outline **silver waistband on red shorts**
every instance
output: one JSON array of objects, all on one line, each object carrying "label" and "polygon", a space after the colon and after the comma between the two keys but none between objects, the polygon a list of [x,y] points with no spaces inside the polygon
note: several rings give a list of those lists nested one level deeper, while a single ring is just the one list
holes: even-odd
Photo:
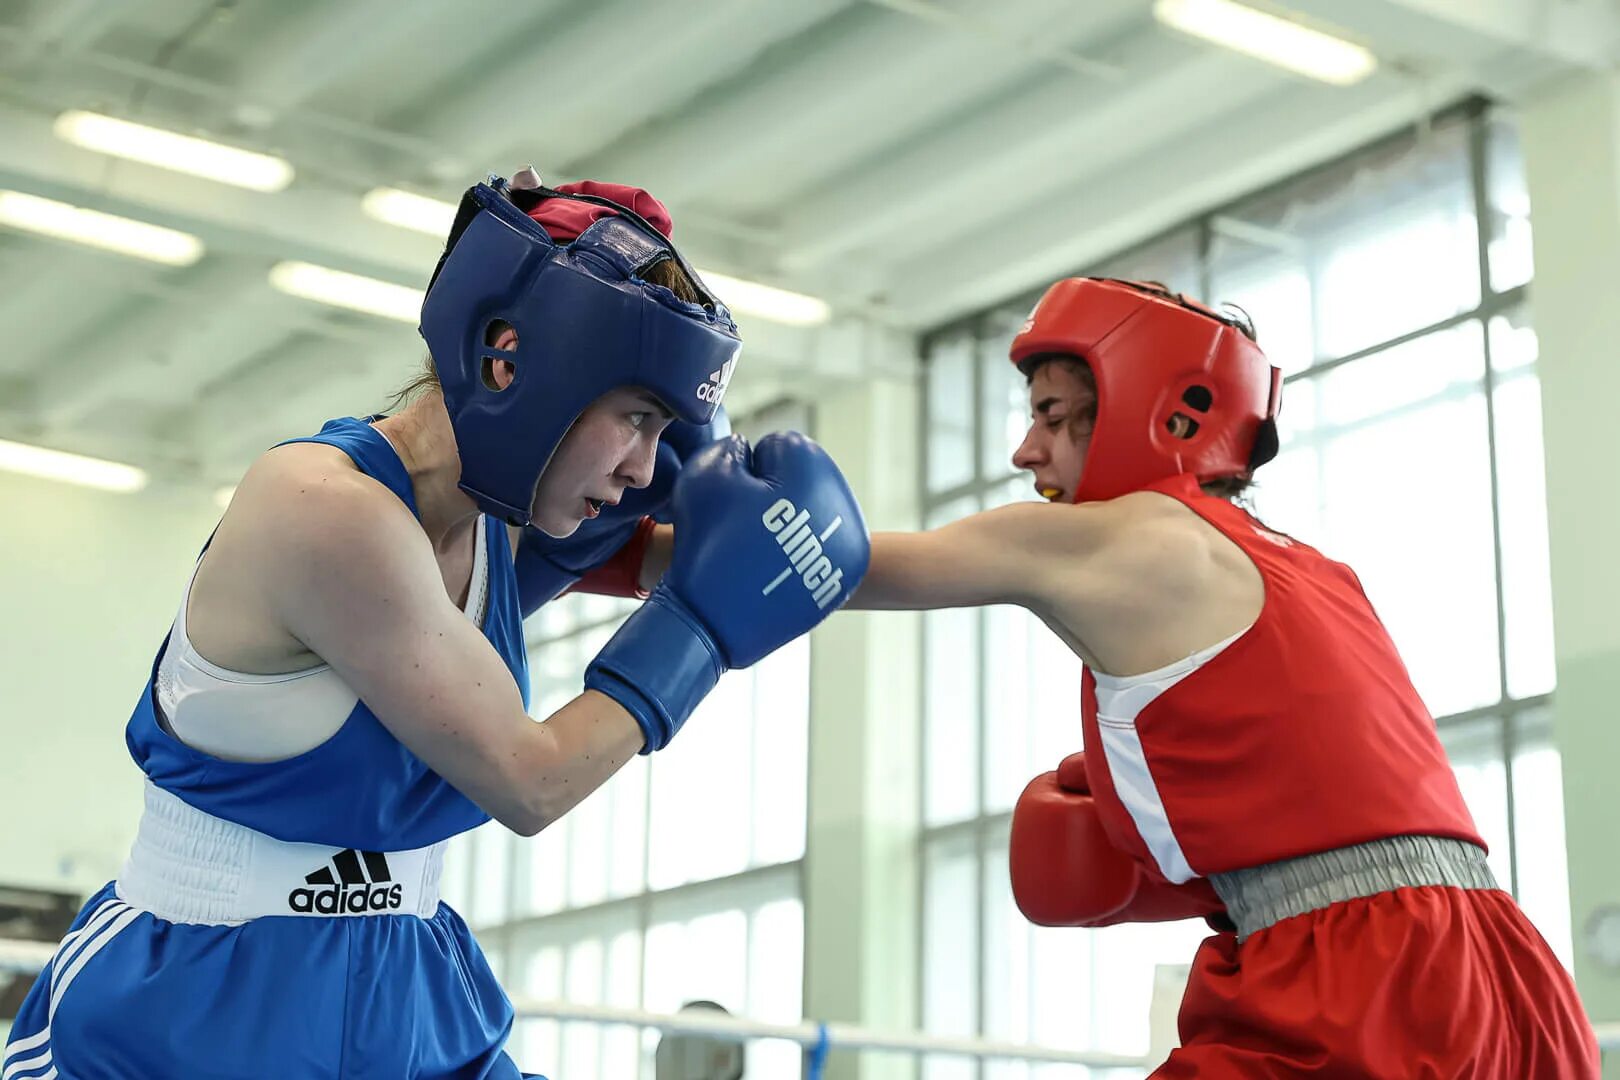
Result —
[{"label": "silver waistband on red shorts", "polygon": [[1464,841],[1430,836],[1399,836],[1240,870],[1210,875],[1209,880],[1225,904],[1240,941],[1283,920],[1342,902],[1409,887],[1441,886],[1465,889],[1498,889],[1482,848]]}]

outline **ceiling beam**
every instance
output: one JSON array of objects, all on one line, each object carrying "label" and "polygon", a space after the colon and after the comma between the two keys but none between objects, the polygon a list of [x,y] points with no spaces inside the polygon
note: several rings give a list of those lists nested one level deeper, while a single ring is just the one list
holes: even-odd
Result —
[{"label": "ceiling beam", "polygon": [[[190,269],[181,282],[187,298],[184,304],[149,303],[138,305],[131,318],[82,327],[69,362],[38,364],[30,396],[33,412],[49,431],[70,428],[106,404],[135,393],[143,386],[173,386],[170,345],[184,330],[188,317],[205,318],[208,311],[226,308],[243,295],[264,288],[262,270],[256,265],[217,259]],[[227,355],[232,341],[228,333],[216,341],[220,356]]]},{"label": "ceiling beam", "polygon": [[253,126],[265,126],[285,111],[302,105],[346,73],[389,51],[401,41],[419,32],[420,25],[438,6],[430,0],[348,0],[339,4],[318,4],[299,11],[287,6],[268,39],[258,43],[239,73],[236,84],[241,104],[236,119]]},{"label": "ceiling beam", "polygon": [[[504,47],[492,53],[461,91],[441,86],[397,114],[397,125],[444,144],[472,170],[506,169],[532,163],[545,175],[573,168],[584,158],[659,115],[678,114],[692,96],[735,75],[771,45],[791,37],[847,6],[853,0],[798,0],[789,4],[760,3],[755,0],[712,0],[702,3],[599,0],[571,6],[571,18],[552,27],[521,49]],[[616,173],[608,179],[656,187],[656,180],[667,175],[667,164],[654,172]],[[531,112],[544,118],[529,134],[515,120]],[[528,154],[532,160],[507,161],[501,156],[514,152]],[[626,49],[630,41],[653,44],[650,48]]]},{"label": "ceiling beam", "polygon": [[1342,32],[1373,49],[1383,60],[1426,72],[1436,65],[1469,66],[1481,64],[1506,49],[1546,58],[1570,67],[1608,70],[1620,57],[1620,11],[1605,0],[1355,0],[1275,0],[1280,13],[1297,15],[1325,30]]},{"label": "ceiling beam", "polygon": [[984,219],[1007,221],[1035,190],[1068,183],[1077,175],[1095,175],[1232,107],[1291,84],[1265,65],[1146,27],[1130,37],[1113,52],[1127,73],[1122,81],[1083,89],[1067,75],[1051,75],[957,120],[947,129],[867,164],[800,201],[782,221],[783,263],[796,271],[844,259],[885,261],[885,249],[909,251],[936,247],[947,236],[975,234]]}]

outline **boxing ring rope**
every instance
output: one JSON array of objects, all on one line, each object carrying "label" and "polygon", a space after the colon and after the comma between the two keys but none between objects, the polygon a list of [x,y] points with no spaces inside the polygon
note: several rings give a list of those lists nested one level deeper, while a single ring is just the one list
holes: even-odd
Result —
[{"label": "boxing ring rope", "polygon": [[[692,1011],[676,1014],[662,1014],[606,1006],[512,998],[516,1014],[521,1018],[618,1024],[670,1033],[703,1035],[737,1043],[769,1037],[794,1042],[812,1053],[831,1049],[883,1051],[917,1054],[943,1054],[982,1059],[1069,1063],[1101,1068],[1148,1068],[1157,1063],[1145,1057],[1069,1050],[1005,1042],[936,1036],[915,1032],[879,1031],[841,1023],[771,1024],[713,1013]],[[54,944],[0,939],[0,974],[37,974],[55,953]],[[1596,1025],[1599,1044],[1605,1050],[1620,1050],[1620,1022]]]},{"label": "boxing ring rope", "polygon": [[881,1031],[840,1023],[771,1024],[699,1010],[675,1014],[663,1014],[604,1006],[512,998],[518,1018],[547,1019],[626,1025],[668,1033],[691,1034],[740,1043],[762,1038],[779,1039],[797,1043],[808,1052],[843,1051],[885,1051],[917,1055],[942,1054],[983,1059],[1079,1064],[1097,1068],[1123,1068],[1146,1069],[1158,1063],[1146,1057],[1061,1049],[1025,1044],[940,1036],[908,1031]]}]

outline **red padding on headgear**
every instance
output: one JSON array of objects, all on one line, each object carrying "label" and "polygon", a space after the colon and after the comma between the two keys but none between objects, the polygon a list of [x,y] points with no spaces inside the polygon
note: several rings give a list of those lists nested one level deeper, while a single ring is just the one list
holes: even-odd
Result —
[{"label": "red padding on headgear", "polygon": [[[612,209],[595,204],[559,198],[547,198],[536,205],[529,216],[540,223],[554,240],[561,243],[575,240],[593,221],[616,213]],[[560,192],[593,195],[611,200],[641,215],[668,239],[672,234],[672,218],[663,203],[642,189],[627,185],[586,180],[560,186],[556,190]]]}]

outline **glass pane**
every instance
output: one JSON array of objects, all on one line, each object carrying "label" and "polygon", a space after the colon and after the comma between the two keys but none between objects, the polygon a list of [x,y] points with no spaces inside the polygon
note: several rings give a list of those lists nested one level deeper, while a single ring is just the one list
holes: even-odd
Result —
[{"label": "glass pane", "polygon": [[[994,839],[988,853],[984,878],[985,934],[982,955],[986,1038],[1086,1050],[1095,1036],[1092,1026],[1090,983],[1092,932],[1034,927],[1019,912],[1012,896],[1008,874],[1007,836],[1004,828]],[[1029,1066],[1004,1063],[987,1069],[987,1076],[1033,1076]]]},{"label": "glass pane", "polygon": [[1155,281],[1163,284],[1173,291],[1198,297],[1201,290],[1198,227],[1187,227],[1112,257],[1102,264],[1089,270],[1089,274],[1142,281]]},{"label": "glass pane", "polygon": [[[977,958],[978,859],[973,835],[966,833],[932,840],[924,851],[923,1010],[925,1031],[939,1035],[971,1035],[976,1032],[979,973]],[[972,1070],[959,1074],[946,1065],[944,1072],[930,1072],[930,1076],[972,1076]]]},{"label": "glass pane", "polygon": [[1502,720],[1490,717],[1461,723],[1448,721],[1440,726],[1440,736],[1466,803],[1480,834],[1489,848],[1488,862],[1502,888],[1511,888],[1512,861],[1507,796],[1507,766],[1505,761]]},{"label": "glass pane", "polygon": [[808,635],[786,645],[752,668],[754,679],[753,715],[757,730],[752,748],[750,777],[752,786],[752,866],[792,861],[804,855],[806,825],[811,639]]},{"label": "glass pane", "polygon": [[1081,662],[1055,634],[1035,616],[1020,608],[1000,606],[986,609],[985,734],[985,812],[992,813],[1010,810],[1025,785],[1038,773],[1054,769],[1062,757],[1083,748],[1079,717]]},{"label": "glass pane", "polygon": [[637,755],[608,784],[603,794],[611,799],[610,870],[609,892],[616,897],[631,895],[644,890],[646,871],[647,807],[650,764],[649,757]]},{"label": "glass pane", "polygon": [[473,861],[473,837],[469,834],[461,834],[450,839],[446,847],[444,863],[440,881],[441,901],[465,917],[469,911],[472,887]]},{"label": "glass pane", "polygon": [[1035,490],[1029,474],[1020,472],[1012,479],[989,488],[983,495],[983,508],[987,510],[1019,502],[1040,502],[1044,501]]},{"label": "glass pane", "polygon": [[1573,948],[1561,762],[1550,731],[1551,713],[1540,711],[1521,718],[1516,733],[1512,772],[1514,791],[1516,852],[1518,863],[1518,897],[1520,904],[1565,967],[1573,971]]},{"label": "glass pane", "polygon": [[1295,537],[1320,548],[1326,546],[1326,524],[1325,489],[1321,454],[1313,445],[1305,444],[1285,449],[1259,472],[1253,485],[1246,494],[1258,518],[1269,527]]},{"label": "glass pane", "polygon": [[[749,937],[747,1016],[766,1023],[798,1024],[802,1016],[803,955],[803,904],[798,898],[767,902],[752,915]],[[798,1046],[778,1040],[755,1040],[747,1046],[747,1076],[791,1078],[799,1076],[802,1053]]]},{"label": "glass pane", "polygon": [[472,832],[474,859],[472,894],[467,921],[475,927],[486,927],[501,923],[509,917],[508,889],[510,877],[513,835],[504,826],[492,821]]},{"label": "glass pane", "polygon": [[1487,187],[1491,218],[1489,224],[1488,239],[1491,287],[1497,291],[1503,291],[1528,282],[1534,273],[1529,199],[1521,150],[1516,127],[1497,116],[1487,126]]},{"label": "glass pane", "polygon": [[[527,1068],[543,1070],[554,1068],[561,1054],[561,1027],[557,1021],[538,1019],[519,1019],[516,1024],[514,1052],[517,1060]],[[560,947],[548,946],[536,950],[529,956],[525,965],[521,991],[524,995],[540,1000],[556,1000],[563,997],[563,953]]]},{"label": "glass pane", "polygon": [[1282,369],[1285,375],[1304,370],[1315,361],[1311,285],[1300,242],[1289,235],[1222,216],[1212,221],[1213,236],[1211,256],[1211,303],[1236,305],[1249,315],[1256,330],[1258,341],[1271,363]]},{"label": "glass pane", "polygon": [[954,499],[930,508],[925,515],[924,528],[932,529],[978,512],[981,508],[982,498],[978,493]]},{"label": "glass pane", "polygon": [[[576,942],[568,949],[565,972],[565,998],[571,1002],[600,1005],[603,979],[603,947],[600,939],[590,938]],[[604,1027],[586,1022],[565,1022],[562,1027],[562,1063],[558,1070],[561,1075],[600,1076],[599,1066]]]},{"label": "glass pane", "polygon": [[578,640],[574,639],[563,639],[547,643],[529,653],[532,687],[530,713],[538,719],[545,719],[577,696],[588,657],[581,657]]},{"label": "glass pane", "polygon": [[[1487,434],[1482,392],[1471,381],[1466,334],[1447,332],[1336,370],[1324,377],[1324,414],[1343,425],[1320,431],[1322,484],[1319,500],[1325,527],[1321,535],[1304,534],[1299,537],[1352,566],[1393,637],[1426,703],[1439,716],[1496,702],[1499,688]],[[1416,362],[1400,366],[1401,375],[1438,391],[1430,403],[1370,419],[1358,419],[1375,410],[1378,385],[1359,370],[1368,360],[1389,371],[1391,355],[1406,355],[1443,368],[1448,378],[1435,377]],[[1435,341],[1457,346],[1454,354],[1431,346]],[[1390,387],[1389,395],[1411,398],[1404,387]],[[1471,362],[1479,372],[1480,354],[1474,351]]]},{"label": "glass pane", "polygon": [[[608,946],[605,971],[604,1003],[625,1008],[638,1008],[641,1000],[641,936],[638,930],[627,930],[612,936]],[[635,1029],[619,1026],[601,1026],[602,1050],[602,1077],[635,1077],[640,1067],[641,1043],[639,1034]]]},{"label": "glass pane", "polygon": [[[1341,426],[1431,400],[1479,384],[1483,378],[1484,350],[1480,323],[1468,322],[1449,330],[1432,333],[1334,369],[1319,378],[1320,425]],[[1417,443],[1411,449],[1426,449],[1429,444]]]},{"label": "glass pane", "polygon": [[974,364],[975,344],[971,336],[964,334],[936,341],[929,348],[925,371],[927,402],[927,487],[929,491],[939,491],[969,482],[974,476],[974,412],[977,402],[974,384]]},{"label": "glass pane", "polygon": [[748,767],[752,757],[753,714],[752,673],[744,671],[727,673],[684,726],[679,736],[651,764],[651,828],[648,883],[654,890],[738,872],[747,866],[750,840],[750,796]]},{"label": "glass pane", "polygon": [[1325,218],[1322,231],[1312,238],[1312,254],[1317,264],[1318,353],[1325,356],[1344,355],[1409,332],[1476,306],[1480,300],[1477,234],[1464,125],[1413,143],[1408,153],[1377,171],[1359,170]]},{"label": "glass pane", "polygon": [[645,1009],[657,1012],[676,1012],[685,1003],[699,999],[714,1001],[733,1013],[746,1015],[747,921],[742,911],[732,909],[705,914],[683,922],[656,922],[648,932],[644,973]]},{"label": "glass pane", "polygon": [[[1517,373],[1505,377],[1495,386],[1496,452],[1501,531],[1503,599],[1505,618],[1507,692],[1515,698],[1551,692],[1556,681],[1551,580],[1539,383],[1532,368],[1517,367]],[[1499,340],[1523,345],[1527,332],[1533,349],[1534,332],[1512,329],[1507,319],[1491,320],[1493,362],[1496,358]]]},{"label": "glass pane", "polygon": [[566,905],[568,854],[570,845],[571,815],[565,817],[525,843],[527,859],[527,889],[523,898],[526,911],[531,914],[545,914],[562,910]]},{"label": "glass pane", "polygon": [[606,898],[608,890],[610,823],[611,805],[609,792],[604,788],[589,796],[567,814],[570,840],[568,851],[567,888],[569,905],[576,907],[594,904]]},{"label": "glass pane", "polygon": [[1345,355],[1474,307],[1479,300],[1474,223],[1471,207],[1437,192],[1408,209],[1407,215],[1380,223],[1380,228],[1358,230],[1334,239],[1335,246],[1324,260],[1320,280],[1320,351],[1327,356]]},{"label": "glass pane", "polygon": [[1150,1030],[1150,1006],[1153,998],[1157,968],[1162,965],[1179,968],[1190,964],[1200,943],[1211,934],[1207,926],[1200,918],[1171,923],[1130,924],[1094,931],[1092,979],[1094,1044],[1097,1049],[1118,1053],[1139,1054],[1148,1051]]},{"label": "glass pane", "polygon": [[965,819],[978,812],[979,801],[975,777],[978,761],[978,727],[979,715],[978,666],[979,613],[973,609],[946,609],[924,614],[925,684],[923,695],[925,823],[932,825]]},{"label": "glass pane", "polygon": [[1492,318],[1490,325],[1490,338],[1493,371],[1502,374],[1513,372],[1533,366],[1538,359],[1539,345],[1528,308],[1521,305],[1513,308],[1501,315]]},{"label": "glass pane", "polygon": [[982,477],[1000,477],[1012,470],[1011,457],[1028,430],[1029,405],[1026,381],[1008,357],[1009,346],[1027,312],[1021,312],[1016,323],[1010,322],[1009,316],[991,317],[988,321],[986,336],[981,345],[981,412],[984,436],[979,470]]},{"label": "glass pane", "polygon": [[[1304,356],[1329,358],[1359,351],[1476,306],[1479,300],[1479,271],[1466,123],[1447,123],[1423,132],[1390,139],[1351,157],[1264,192],[1223,212],[1211,225],[1211,300],[1235,300],[1254,315],[1261,341],[1279,364],[1295,371]],[[1303,328],[1314,324],[1314,341],[1308,349],[1301,341]]]}]

